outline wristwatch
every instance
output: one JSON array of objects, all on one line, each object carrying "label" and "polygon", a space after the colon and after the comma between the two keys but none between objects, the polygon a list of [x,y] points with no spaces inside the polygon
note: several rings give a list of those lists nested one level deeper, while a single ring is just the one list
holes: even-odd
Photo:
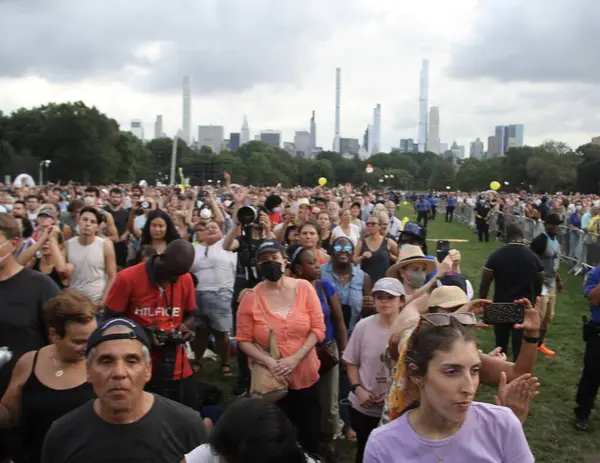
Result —
[{"label": "wristwatch", "polygon": [[359,387],[361,387],[361,384],[360,383],[356,383],[351,386],[351,391],[354,393],[356,393],[356,389]]}]

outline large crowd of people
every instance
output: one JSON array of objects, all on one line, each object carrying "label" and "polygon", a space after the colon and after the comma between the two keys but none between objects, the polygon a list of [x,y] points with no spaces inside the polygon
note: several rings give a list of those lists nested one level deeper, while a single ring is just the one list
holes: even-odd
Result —
[{"label": "large crowd of people", "polygon": [[[545,340],[555,313],[556,293],[562,291],[557,225],[562,223],[595,231],[600,225],[598,197],[474,194],[415,195],[343,185],[335,188],[246,187],[234,184],[226,173],[224,183],[202,187],[129,185],[83,186],[70,184],[45,186],[5,185],[0,189],[0,348],[0,447],[0,461],[19,463],[169,462],[181,463],[337,462],[336,440],[355,441],[355,462],[534,462],[522,425],[540,384],[533,373],[538,354],[556,355]],[[488,215],[497,210],[542,220],[546,229],[529,244],[518,224],[506,226],[503,245],[488,257],[477,293],[461,269],[461,253],[446,247],[428,251],[427,226],[433,219],[451,222],[458,203],[474,208],[479,239],[489,241]],[[586,357],[578,391],[575,425],[585,431],[600,383],[597,365],[600,354],[600,266],[589,272],[585,286],[592,317],[585,327]],[[203,378],[208,349],[219,362],[219,375],[236,378],[230,406],[208,410],[198,380]],[[492,322],[498,348],[487,354],[478,349],[476,331],[493,306],[522,313],[518,321],[504,311]],[[495,405],[475,401],[480,382],[499,388]],[[410,200],[415,207],[415,221],[397,218],[397,204]]]}]

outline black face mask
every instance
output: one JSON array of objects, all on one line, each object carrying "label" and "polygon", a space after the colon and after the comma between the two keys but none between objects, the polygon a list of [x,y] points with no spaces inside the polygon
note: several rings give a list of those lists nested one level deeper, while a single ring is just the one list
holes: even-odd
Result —
[{"label": "black face mask", "polygon": [[261,277],[272,282],[277,282],[282,278],[283,274],[282,266],[280,262],[276,261],[268,261],[261,263],[258,267]]}]

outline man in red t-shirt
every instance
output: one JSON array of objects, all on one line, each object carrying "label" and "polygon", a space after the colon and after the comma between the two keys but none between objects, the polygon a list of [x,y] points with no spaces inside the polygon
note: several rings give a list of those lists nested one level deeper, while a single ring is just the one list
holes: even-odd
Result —
[{"label": "man in red t-shirt", "polygon": [[192,378],[193,373],[185,350],[184,341],[193,338],[193,314],[196,309],[195,288],[189,271],[194,259],[193,246],[187,241],[179,239],[170,243],[163,254],[151,257],[148,261],[128,268],[118,274],[106,300],[104,319],[119,317],[127,317],[151,332],[154,344],[152,351],[153,374],[151,380],[145,389],[194,408],[197,406],[196,385]]}]

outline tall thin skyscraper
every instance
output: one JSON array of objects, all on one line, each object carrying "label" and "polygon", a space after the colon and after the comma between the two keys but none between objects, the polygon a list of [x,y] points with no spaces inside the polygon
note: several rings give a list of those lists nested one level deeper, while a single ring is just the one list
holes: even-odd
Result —
[{"label": "tall thin skyscraper", "polygon": [[130,125],[130,131],[138,138],[143,141],[144,141],[144,131],[143,124],[141,119],[132,119]]},{"label": "tall thin skyscraper", "polygon": [[248,124],[247,116],[245,115],[244,114],[242,129],[241,127],[240,138],[240,146],[245,144],[249,142],[250,140],[250,132]]},{"label": "tall thin skyscraper", "polygon": [[333,152],[339,152],[340,148],[340,109],[341,87],[341,69],[336,67],[336,82],[335,105],[335,131],[333,147]]},{"label": "tall thin skyscraper", "polygon": [[162,138],[164,133],[163,130],[163,116],[161,115],[157,115],[156,118],[154,126],[154,139]]},{"label": "tall thin skyscraper", "polygon": [[439,107],[432,106],[429,111],[428,132],[426,148],[427,151],[437,154],[440,154],[440,125]]},{"label": "tall thin skyscraper", "polygon": [[418,139],[418,148],[420,153],[425,152],[427,141],[427,136],[428,130],[427,126],[428,98],[428,78],[429,62],[425,58],[422,62],[422,66],[420,74],[420,84],[419,107]]},{"label": "tall thin skyscraper", "polygon": [[381,104],[377,104],[374,110],[373,120],[372,137],[373,141],[372,142],[372,152],[369,154],[374,154],[381,151]]},{"label": "tall thin skyscraper", "polygon": [[316,149],[316,127],[315,112],[313,109],[312,114],[312,116],[310,122],[310,151],[307,155],[311,156],[315,153]]},{"label": "tall thin skyscraper", "polygon": [[188,74],[183,77],[182,98],[182,136],[186,144],[190,145],[192,141],[192,131],[191,108],[191,78]]}]

